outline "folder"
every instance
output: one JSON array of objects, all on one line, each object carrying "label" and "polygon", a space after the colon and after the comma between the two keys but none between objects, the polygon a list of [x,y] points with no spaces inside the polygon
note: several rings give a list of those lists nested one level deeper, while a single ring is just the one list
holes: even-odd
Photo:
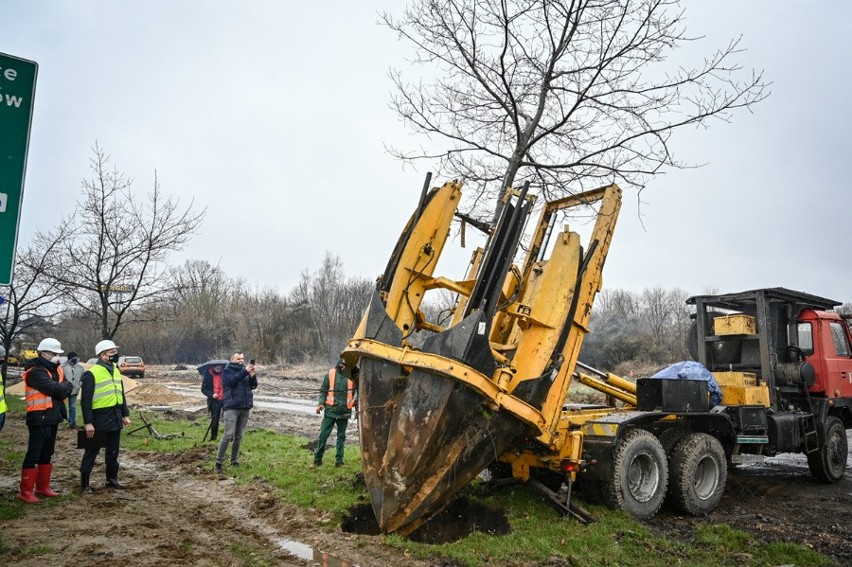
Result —
[{"label": "folder", "polygon": [[84,428],[79,428],[77,436],[77,449],[92,449],[106,447],[107,433],[108,432],[100,430],[96,430],[92,438],[87,437],[86,432]]}]

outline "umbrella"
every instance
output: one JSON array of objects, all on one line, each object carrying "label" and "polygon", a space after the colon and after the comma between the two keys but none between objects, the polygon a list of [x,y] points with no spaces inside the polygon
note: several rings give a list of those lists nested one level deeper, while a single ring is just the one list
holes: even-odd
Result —
[{"label": "umbrella", "polygon": [[205,376],[208,372],[209,368],[216,366],[221,366],[223,367],[229,364],[229,360],[219,359],[211,359],[196,368],[201,376]]}]

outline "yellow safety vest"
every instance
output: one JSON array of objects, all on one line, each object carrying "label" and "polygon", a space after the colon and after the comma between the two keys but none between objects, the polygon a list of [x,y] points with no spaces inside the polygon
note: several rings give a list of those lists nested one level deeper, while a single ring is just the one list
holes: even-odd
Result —
[{"label": "yellow safety vest", "polygon": [[124,399],[122,381],[122,376],[116,365],[114,366],[112,376],[104,366],[96,363],[89,370],[92,374],[94,378],[94,390],[92,402],[92,409],[98,409],[111,407],[124,404]]},{"label": "yellow safety vest", "polygon": [[8,409],[6,401],[5,402],[5,397],[2,374],[0,374],[0,414],[5,413]]}]

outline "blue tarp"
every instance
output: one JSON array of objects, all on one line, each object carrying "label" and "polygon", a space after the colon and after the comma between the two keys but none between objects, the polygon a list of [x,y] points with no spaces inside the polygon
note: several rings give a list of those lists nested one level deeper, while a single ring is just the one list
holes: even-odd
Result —
[{"label": "blue tarp", "polygon": [[699,362],[691,361],[683,361],[672,364],[650,377],[656,379],[682,379],[701,380],[707,382],[707,389],[710,394],[710,403],[711,407],[719,404],[722,400],[722,392],[711,372]]}]

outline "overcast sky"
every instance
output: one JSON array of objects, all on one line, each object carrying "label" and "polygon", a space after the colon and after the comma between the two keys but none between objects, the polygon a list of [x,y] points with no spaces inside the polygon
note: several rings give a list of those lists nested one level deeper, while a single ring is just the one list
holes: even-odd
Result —
[{"label": "overcast sky", "polygon": [[[386,71],[399,63],[402,47],[391,32],[376,25],[378,9],[401,9],[394,0],[189,2],[3,0],[0,4],[0,52],[35,61],[39,66],[19,243],[25,246],[37,228],[50,229],[56,217],[73,209],[96,139],[120,170],[134,178],[137,192],[151,189],[155,168],[163,190],[208,211],[202,230],[173,263],[191,258],[208,260],[253,285],[289,290],[304,270],[316,271],[326,250],[341,256],[348,274],[373,278],[382,271],[400,230],[417,201],[425,170],[404,169],[384,151],[383,143],[402,144],[413,141],[388,108],[391,84]],[[679,133],[672,144],[677,158],[708,164],[700,169],[672,171],[649,182],[639,209],[636,194],[628,191],[604,275],[606,288],[680,287],[692,293],[780,286],[852,302],[852,254],[849,249],[852,168],[850,94],[852,3],[848,1],[717,0],[687,3],[688,30],[706,38],[693,51],[699,57],[741,35],[746,52],[739,57],[745,68],[763,69],[772,86],[769,99],[728,123],[714,122],[709,129]]]}]

